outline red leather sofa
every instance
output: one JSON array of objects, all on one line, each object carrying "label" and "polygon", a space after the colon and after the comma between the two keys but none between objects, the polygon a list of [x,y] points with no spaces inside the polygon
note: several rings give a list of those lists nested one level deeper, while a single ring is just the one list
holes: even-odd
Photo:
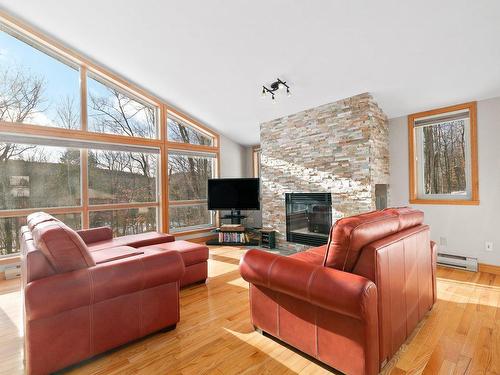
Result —
[{"label": "red leather sofa", "polygon": [[181,253],[148,246],[173,240],[172,236],[155,233],[150,233],[113,239],[109,228],[100,228],[77,233],[58,220],[45,213],[37,213],[29,216],[27,226],[22,228],[21,240],[24,305],[25,353],[27,373],[31,375],[50,373],[153,332],[174,327],[179,320],[179,285],[185,269]]},{"label": "red leather sofa", "polygon": [[394,208],[341,219],[332,226],[328,244],[286,257],[258,250],[249,250],[241,260],[240,271],[243,278],[250,283],[250,303],[252,324],[257,328],[291,345],[336,369],[348,374],[377,374],[411,334],[417,324],[432,307],[436,299],[435,269],[436,265],[436,245],[429,240],[429,227],[423,224],[423,212],[409,208]]}]

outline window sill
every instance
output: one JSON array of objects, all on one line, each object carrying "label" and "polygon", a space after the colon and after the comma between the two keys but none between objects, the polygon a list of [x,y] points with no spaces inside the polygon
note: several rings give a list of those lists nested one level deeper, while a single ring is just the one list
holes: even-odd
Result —
[{"label": "window sill", "polygon": [[7,256],[3,258],[0,258],[0,265],[6,265],[19,263],[21,260],[21,256],[19,255],[14,255],[10,256]]},{"label": "window sill", "polygon": [[440,200],[428,199],[410,199],[409,203],[412,204],[417,204],[438,205],[479,205],[481,201],[477,200],[451,200],[444,199]]}]

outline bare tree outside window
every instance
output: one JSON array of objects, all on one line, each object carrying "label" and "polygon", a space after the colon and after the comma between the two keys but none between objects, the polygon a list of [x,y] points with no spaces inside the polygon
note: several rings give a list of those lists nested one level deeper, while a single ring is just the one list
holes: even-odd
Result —
[{"label": "bare tree outside window", "polygon": [[179,119],[171,115],[167,119],[167,128],[168,138],[170,141],[184,143],[189,144],[202,145],[206,145],[213,146],[213,139],[207,135],[193,128]]},{"label": "bare tree outside window", "polygon": [[424,176],[424,188],[425,194],[466,194],[466,153],[465,120],[458,120],[425,127],[422,130],[423,134]]},{"label": "bare tree outside window", "polygon": [[206,203],[202,204],[189,204],[189,201],[206,201],[207,197],[207,181],[214,176],[213,163],[214,157],[198,154],[177,152],[169,154],[168,161],[169,191],[169,197],[170,201],[182,201],[186,203],[181,206],[173,206],[169,208],[170,227],[174,229],[211,224],[211,216],[207,209]]},{"label": "bare tree outside window", "polygon": [[88,122],[89,130],[94,132],[124,135],[132,137],[151,138],[157,138],[156,109],[152,106],[141,102],[126,95],[119,90],[111,86],[106,85],[95,79],[88,77],[87,81],[88,91]]}]

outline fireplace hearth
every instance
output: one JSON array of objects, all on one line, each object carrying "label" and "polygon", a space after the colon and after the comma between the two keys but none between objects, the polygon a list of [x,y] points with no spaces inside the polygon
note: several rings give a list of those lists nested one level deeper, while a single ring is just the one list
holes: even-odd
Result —
[{"label": "fireplace hearth", "polygon": [[317,246],[322,245],[327,243],[330,228],[332,224],[332,204],[331,193],[285,193],[286,213],[286,241],[306,245]]}]

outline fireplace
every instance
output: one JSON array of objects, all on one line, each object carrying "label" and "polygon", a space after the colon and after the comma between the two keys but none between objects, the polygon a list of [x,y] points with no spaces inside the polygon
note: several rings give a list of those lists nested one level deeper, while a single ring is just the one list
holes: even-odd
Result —
[{"label": "fireplace", "polygon": [[327,243],[330,228],[332,224],[332,204],[331,193],[285,193],[286,213],[286,241],[302,244],[316,246],[322,245]]}]

